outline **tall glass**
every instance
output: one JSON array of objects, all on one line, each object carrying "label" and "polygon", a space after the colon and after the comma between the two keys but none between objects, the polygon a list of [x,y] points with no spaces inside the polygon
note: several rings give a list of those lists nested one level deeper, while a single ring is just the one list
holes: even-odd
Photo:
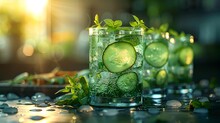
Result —
[{"label": "tall glass", "polygon": [[177,99],[178,98],[187,98],[185,97],[191,98],[192,96],[191,94],[193,90],[192,86],[193,78],[193,62],[194,54],[192,46],[193,46],[194,40],[193,36],[191,35],[179,35],[181,36],[171,37],[169,43],[169,48],[170,54],[168,66],[169,73],[168,80],[169,85],[167,90],[169,95],[178,95]]},{"label": "tall glass", "polygon": [[142,104],[141,91],[142,93],[142,84],[141,79],[142,81],[143,59],[143,43],[142,39],[143,31],[141,28],[121,27],[120,29],[112,31],[106,28],[90,28],[89,30],[90,52],[89,56],[90,78],[89,87],[90,85],[90,104],[94,106],[102,106],[119,107],[123,107],[138,106]]},{"label": "tall glass", "polygon": [[166,95],[165,94],[165,86],[167,83],[168,74],[167,71],[167,66],[169,54],[168,46],[168,42],[167,38],[169,38],[169,33],[163,33],[155,31],[154,32],[147,34],[144,35],[144,41],[145,45],[144,52],[144,60],[143,79],[143,95],[144,105],[149,107],[154,106],[158,107],[162,106],[162,102]]}]

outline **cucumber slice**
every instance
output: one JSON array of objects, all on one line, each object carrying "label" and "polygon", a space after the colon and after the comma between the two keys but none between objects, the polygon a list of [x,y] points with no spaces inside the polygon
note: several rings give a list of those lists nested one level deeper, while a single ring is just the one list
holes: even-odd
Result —
[{"label": "cucumber slice", "polygon": [[166,83],[167,79],[167,72],[165,70],[162,70],[158,71],[158,72],[156,76],[156,81],[157,85],[162,85]]},{"label": "cucumber slice", "polygon": [[165,44],[158,42],[153,42],[155,43],[151,43],[147,46],[146,47],[144,53],[144,57],[147,63],[152,66],[155,67],[159,68],[163,66],[167,63],[168,59],[169,52],[168,50],[168,46],[165,45]]},{"label": "cucumber slice", "polygon": [[193,60],[194,55],[193,50],[191,47],[185,47],[181,49],[179,53],[179,63],[180,61],[181,65],[185,65],[183,66],[191,64]]},{"label": "cucumber slice", "polygon": [[116,42],[109,45],[108,45],[103,54],[102,59],[105,66],[109,71],[114,73],[121,72],[128,69],[129,68],[133,66],[136,60],[136,52],[134,48],[131,44],[126,42],[120,41],[121,42]]},{"label": "cucumber slice", "polygon": [[138,77],[136,73],[132,72],[128,73],[126,73],[120,76],[117,81],[116,83],[119,89],[123,92],[129,92],[135,89],[137,85],[138,81]]}]

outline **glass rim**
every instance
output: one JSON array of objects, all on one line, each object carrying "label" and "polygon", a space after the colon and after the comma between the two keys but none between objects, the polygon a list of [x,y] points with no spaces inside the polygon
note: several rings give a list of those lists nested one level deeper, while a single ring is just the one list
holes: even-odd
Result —
[{"label": "glass rim", "polygon": [[[120,27],[113,31],[108,31],[108,29],[107,31],[108,27],[93,27],[89,28],[89,35],[96,35],[112,34],[138,34],[143,35],[144,33],[144,29],[140,27],[131,27],[123,26],[125,27]],[[100,31],[102,30],[104,31],[100,34],[99,34],[99,30]]]}]

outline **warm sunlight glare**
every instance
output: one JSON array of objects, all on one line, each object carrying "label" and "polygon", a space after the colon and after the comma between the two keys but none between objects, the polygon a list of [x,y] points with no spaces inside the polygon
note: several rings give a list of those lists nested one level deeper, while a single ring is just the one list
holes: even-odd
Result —
[{"label": "warm sunlight glare", "polygon": [[39,16],[44,10],[48,1],[46,0],[26,0],[26,6],[27,12],[29,12],[34,15],[37,16]]}]

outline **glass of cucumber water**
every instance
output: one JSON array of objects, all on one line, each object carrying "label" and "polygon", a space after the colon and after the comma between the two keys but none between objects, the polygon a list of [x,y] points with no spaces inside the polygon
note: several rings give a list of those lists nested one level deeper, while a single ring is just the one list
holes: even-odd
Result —
[{"label": "glass of cucumber water", "polygon": [[150,106],[148,107],[154,106],[158,107],[162,106],[162,102],[166,95],[165,94],[165,90],[164,90],[167,83],[168,74],[167,71],[167,67],[169,55],[168,42],[167,38],[169,37],[169,33],[163,32],[163,33],[158,30],[154,30],[149,33],[145,33],[144,38],[144,47],[145,45],[143,56],[144,56],[143,79],[143,102],[145,106]]},{"label": "glass of cucumber water", "polygon": [[[169,74],[168,77],[168,81],[169,85],[167,91],[168,89],[168,94],[174,95],[178,95],[178,94],[190,97],[192,97],[191,94],[193,90],[192,86],[193,78],[193,66],[194,52],[192,47],[194,42],[194,37],[192,36],[193,35],[181,33],[183,34],[176,35],[172,35],[169,42],[169,47],[170,55],[168,65]],[[178,98],[181,98],[181,96],[178,96]]]},{"label": "glass of cucumber water", "polygon": [[142,99],[141,95],[142,91],[142,84],[143,58],[143,31],[141,28],[125,27],[120,27],[116,30],[112,31],[107,28],[103,27],[89,28],[89,35],[90,51],[89,57],[90,79],[89,83],[90,89],[90,104],[94,106],[124,107],[138,106],[142,104]]}]

